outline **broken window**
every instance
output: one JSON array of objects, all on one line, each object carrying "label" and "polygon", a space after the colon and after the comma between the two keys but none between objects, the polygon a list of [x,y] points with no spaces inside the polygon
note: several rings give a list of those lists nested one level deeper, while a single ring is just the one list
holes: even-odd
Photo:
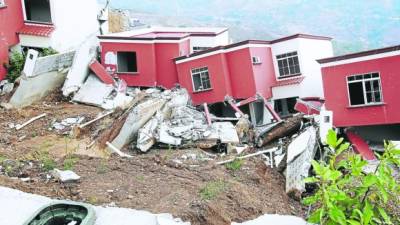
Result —
[{"label": "broken window", "polygon": [[261,60],[261,58],[257,56],[253,56],[252,59],[252,63],[253,65],[257,65],[262,63]]},{"label": "broken window", "polygon": [[293,98],[279,99],[275,100],[274,103],[274,108],[277,113],[282,117],[290,116],[292,114],[296,113],[295,106],[298,97],[291,97]]},{"label": "broken window", "polygon": [[298,55],[297,51],[293,52],[279,55],[276,56],[279,70],[279,73],[280,77],[291,76],[300,75],[300,67],[299,62]]},{"label": "broken window", "polygon": [[118,52],[117,55],[117,71],[120,73],[134,73],[138,72],[136,52]]},{"label": "broken window", "polygon": [[350,105],[355,106],[360,105],[364,105],[380,103],[382,102],[381,84],[380,77],[379,73],[368,73],[370,74],[355,75],[347,77]]},{"label": "broken window", "polygon": [[26,20],[30,21],[48,23],[52,23],[51,12],[50,1],[48,0],[24,0],[25,10]]},{"label": "broken window", "polygon": [[202,67],[204,68],[200,68],[192,69],[192,75],[193,87],[195,92],[198,91],[208,90],[211,89],[210,77],[209,76],[208,67]]},{"label": "broken window", "polygon": [[201,47],[195,46],[194,45],[193,50],[194,53],[202,51],[209,49],[211,48],[209,47]]}]

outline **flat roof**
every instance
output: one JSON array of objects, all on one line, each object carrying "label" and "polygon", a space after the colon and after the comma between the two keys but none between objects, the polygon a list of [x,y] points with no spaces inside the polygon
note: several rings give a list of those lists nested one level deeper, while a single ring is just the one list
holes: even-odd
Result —
[{"label": "flat roof", "polygon": [[104,35],[99,36],[99,39],[111,39],[132,40],[180,40],[189,36],[216,36],[229,30],[228,28],[216,27],[150,27],[148,28],[135,30],[123,32]]},{"label": "flat roof", "polygon": [[232,48],[241,46],[249,44],[263,44],[268,45],[286,41],[298,38],[312,39],[319,40],[332,40],[332,38],[323,36],[310,35],[306,34],[295,34],[293,35],[292,35],[269,41],[263,40],[247,40],[227,45],[223,46],[219,46],[191,54],[186,56],[183,56],[175,58],[175,61],[177,61],[205,54],[220,50],[227,50]]},{"label": "flat roof", "polygon": [[318,63],[323,64],[328,63],[341,61],[349,59],[357,58],[362,57],[375,55],[385,53],[396,51],[399,51],[400,49],[400,45],[398,45],[394,46],[376,49],[364,51],[353,53],[343,55],[332,57],[321,59],[317,60]]}]

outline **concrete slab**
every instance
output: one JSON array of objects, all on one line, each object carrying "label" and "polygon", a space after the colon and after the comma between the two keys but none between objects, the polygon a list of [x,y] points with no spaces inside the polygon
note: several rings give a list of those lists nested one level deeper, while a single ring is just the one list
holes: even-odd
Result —
[{"label": "concrete slab", "polygon": [[[59,201],[42,196],[25,193],[18,190],[2,187],[0,187],[0,211],[0,224],[9,225],[20,225],[27,221],[32,215],[34,213],[42,207],[48,204]],[[190,225],[190,223],[179,222],[179,219],[175,219],[169,214],[152,214],[150,212],[124,208],[111,207],[93,206],[95,210],[97,219],[95,225],[133,225],[131,224],[140,225],[162,225],[166,224],[171,225]]]},{"label": "concrete slab", "polygon": [[298,217],[292,216],[281,215],[273,214],[275,215],[270,214],[266,214],[256,219],[249,221],[241,223],[236,223],[234,222],[230,224],[233,225],[312,225],[308,223],[303,219]]}]

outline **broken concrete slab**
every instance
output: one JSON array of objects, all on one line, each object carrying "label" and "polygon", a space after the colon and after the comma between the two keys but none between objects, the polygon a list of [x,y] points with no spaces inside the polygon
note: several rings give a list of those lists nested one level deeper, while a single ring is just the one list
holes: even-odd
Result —
[{"label": "broken concrete slab", "polygon": [[238,134],[235,127],[232,123],[228,122],[216,122],[212,124],[211,129],[211,134],[205,139],[216,139],[221,141],[221,143],[225,143],[225,144],[229,143],[238,144],[240,143]]},{"label": "broken concrete slab", "polygon": [[70,170],[66,170],[64,171],[56,169],[55,168],[52,172],[53,177],[54,177],[60,181],[64,183],[73,182],[75,182],[79,180],[80,178],[81,177],[74,172]]},{"label": "broken concrete slab", "polygon": [[[42,196],[21,192],[21,191],[3,187],[0,187],[0,202],[2,203],[0,206],[0,224],[13,225],[19,225],[23,224],[31,218],[32,214],[44,206],[53,203],[63,202],[61,201],[55,200]],[[190,225],[190,223],[183,223],[179,218],[174,218],[168,214],[155,214],[145,211],[123,208],[112,207],[92,206],[94,208],[97,219],[96,220],[95,225],[126,225],[130,224],[141,225],[162,225],[166,224],[177,225]],[[160,220],[162,224],[158,224]],[[167,222],[175,222],[173,223],[165,223]]]},{"label": "broken concrete slab", "polygon": [[66,74],[61,72],[53,71],[38,75],[34,77],[26,78],[28,77],[22,77],[20,80],[20,84],[11,98],[9,102],[12,106],[12,107],[19,108],[27,106],[42,99],[44,97],[61,86],[65,79]]},{"label": "broken concrete slab", "polygon": [[94,75],[89,75],[88,79],[86,81],[80,89],[74,96],[72,100],[72,101],[100,107],[104,104],[105,100],[111,93],[114,89],[114,85],[108,85],[104,83]]},{"label": "broken concrete slab", "polygon": [[14,87],[14,83],[11,83],[7,80],[3,80],[1,81],[0,82],[0,96],[10,93],[11,93]]},{"label": "broken concrete slab", "polygon": [[112,143],[116,148],[120,149],[131,142],[132,142],[139,129],[145,125],[153,116],[156,112],[162,108],[167,101],[163,99],[150,99],[140,104],[133,108],[120,131],[118,135],[112,142]]},{"label": "broken concrete slab", "polygon": [[234,222],[230,224],[232,225],[312,225],[308,223],[303,219],[302,218],[288,215],[268,214],[267,214],[253,220],[244,222],[242,223],[236,223]]},{"label": "broken concrete slab", "polygon": [[63,94],[65,96],[69,96],[73,93],[77,92],[83,84],[87,77],[89,73],[89,68],[88,66],[91,60],[96,57],[97,53],[97,47],[99,42],[97,36],[93,35],[87,39],[76,48],[76,53],[73,61],[72,66],[66,76],[66,79],[62,88]]},{"label": "broken concrete slab", "polygon": [[115,82],[113,78],[111,76],[99,62],[95,59],[94,59],[89,63],[89,67],[94,74],[104,83],[109,85],[113,85]]},{"label": "broken concrete slab", "polygon": [[316,134],[316,129],[312,126],[305,129],[305,131],[298,136],[289,144],[287,152],[287,157],[286,180],[286,193],[294,192],[295,194],[300,193],[305,191],[305,186],[304,179],[310,174],[308,174],[311,167],[311,162],[314,158],[318,145]]}]

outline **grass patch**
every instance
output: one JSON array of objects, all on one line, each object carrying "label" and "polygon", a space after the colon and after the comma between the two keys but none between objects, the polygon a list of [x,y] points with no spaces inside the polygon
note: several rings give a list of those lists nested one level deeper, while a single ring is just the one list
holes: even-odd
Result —
[{"label": "grass patch", "polygon": [[243,159],[235,159],[235,160],[226,164],[225,163],[225,167],[229,170],[234,171],[240,170],[242,167],[244,162]]},{"label": "grass patch", "polygon": [[201,190],[200,188],[200,196],[202,200],[211,200],[215,198],[216,197],[227,188],[227,184],[224,181],[220,180],[218,181],[211,181],[206,184]]},{"label": "grass patch", "polygon": [[143,182],[145,179],[146,178],[142,175],[138,175],[136,178],[137,180]]},{"label": "grass patch", "polygon": [[5,157],[5,156],[0,154],[0,164],[2,164],[6,159],[7,161],[7,157]]},{"label": "grass patch", "polygon": [[98,202],[98,200],[96,196],[89,196],[87,200],[88,203],[92,205],[96,205]]},{"label": "grass patch", "polygon": [[72,155],[68,155],[65,159],[63,163],[64,170],[72,170],[77,162],[79,161],[79,158]]},{"label": "grass patch", "polygon": [[97,165],[96,172],[99,174],[104,174],[108,172],[109,170],[108,166],[107,165],[105,160],[102,160],[98,166]]},{"label": "grass patch", "polygon": [[38,161],[42,164],[42,168],[46,171],[49,171],[54,169],[57,165],[55,161],[51,156],[48,151],[49,150],[40,150],[36,151],[32,154],[28,155],[26,158],[29,160],[34,160]]}]

